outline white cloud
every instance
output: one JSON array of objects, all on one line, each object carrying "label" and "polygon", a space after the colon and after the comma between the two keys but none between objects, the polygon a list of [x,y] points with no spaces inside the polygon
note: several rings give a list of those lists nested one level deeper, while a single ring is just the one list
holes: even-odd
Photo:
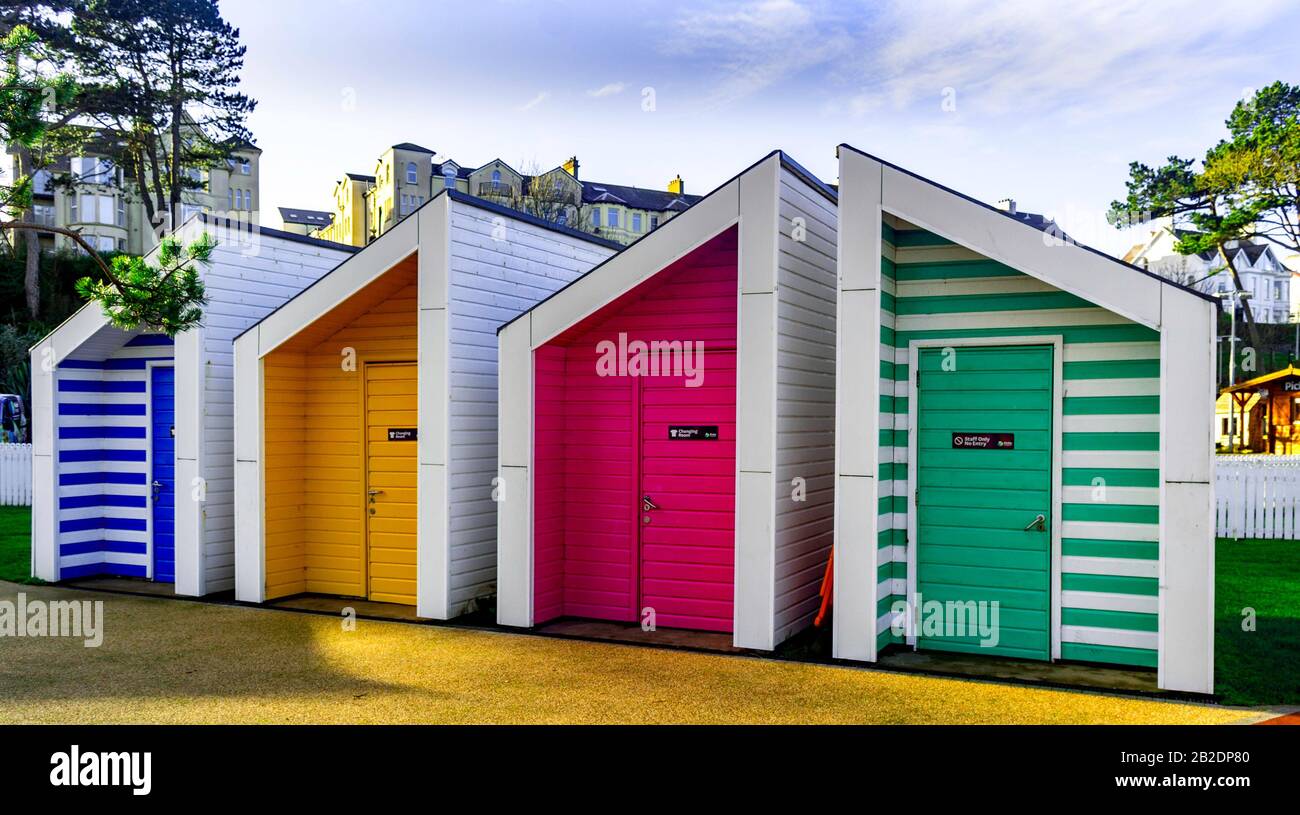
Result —
[{"label": "white cloud", "polygon": [[869,111],[861,97],[898,107],[932,102],[937,112],[944,87],[956,90],[959,112],[966,104],[993,115],[1035,107],[1039,113],[1062,111],[1075,121],[1097,115],[1150,109],[1199,85],[1239,70],[1251,61],[1268,32],[1263,30],[1285,5],[1272,0],[1249,4],[1198,4],[1193,13],[1184,4],[1161,1],[1076,0],[1068,5],[1015,0],[990,4],[981,0],[957,0],[938,7],[925,2],[894,0],[872,24],[884,33],[876,47],[864,48],[854,67],[862,87],[854,107]]},{"label": "white cloud", "polygon": [[866,119],[882,109],[932,105],[939,112],[944,88],[953,88],[960,112],[1061,114],[1075,124],[1095,116],[1152,109],[1224,77],[1248,72],[1273,48],[1273,63],[1282,52],[1273,30],[1288,8],[1286,0],[1259,0],[1253,4],[1199,3],[1193,8],[1174,0],[1074,0],[1070,4],[1023,0],[878,0],[853,6],[816,0],[727,0],[682,11],[672,22],[664,51],[699,67],[707,100],[716,104],[738,100],[797,77],[816,83],[807,87],[826,94],[825,110]]},{"label": "white cloud", "polygon": [[794,76],[808,68],[827,63],[848,51],[852,41],[843,32],[821,24],[809,6],[796,0],[757,0],[752,2],[728,3],[704,9],[694,7],[678,16],[665,49],[672,56],[708,61],[716,67],[715,87],[710,95],[712,103],[719,104],[742,98]]},{"label": "white cloud", "polygon": [[541,91],[534,97],[522,105],[517,109],[521,112],[530,110],[541,104],[548,99],[550,95],[550,91]]},{"label": "white cloud", "polygon": [[599,88],[586,91],[588,96],[598,98],[620,94],[626,89],[626,84],[621,82],[607,84]]}]

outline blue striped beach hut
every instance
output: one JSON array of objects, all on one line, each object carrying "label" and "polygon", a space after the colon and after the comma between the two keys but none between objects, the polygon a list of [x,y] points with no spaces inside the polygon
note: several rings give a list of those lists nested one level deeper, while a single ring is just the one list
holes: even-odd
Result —
[{"label": "blue striped beach hut", "polygon": [[233,338],[350,256],[353,248],[270,229],[233,228],[204,216],[195,216],[177,231],[185,244],[207,231],[218,239],[211,264],[201,269],[209,300],[200,326],[173,338],[149,329],[125,331],[112,326],[96,303],[85,306],[31,349],[33,448],[32,575],[51,582],[134,577],[173,587],[175,594],[195,596],[234,589],[234,505]]}]

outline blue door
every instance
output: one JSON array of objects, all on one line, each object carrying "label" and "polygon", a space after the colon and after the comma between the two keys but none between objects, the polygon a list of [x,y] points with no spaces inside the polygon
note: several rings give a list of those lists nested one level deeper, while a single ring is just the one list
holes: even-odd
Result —
[{"label": "blue door", "polygon": [[156,366],[151,369],[151,405],[152,469],[151,478],[153,545],[153,580],[161,582],[175,582],[175,440],[174,436],[175,414],[174,400],[175,390],[173,367]]}]

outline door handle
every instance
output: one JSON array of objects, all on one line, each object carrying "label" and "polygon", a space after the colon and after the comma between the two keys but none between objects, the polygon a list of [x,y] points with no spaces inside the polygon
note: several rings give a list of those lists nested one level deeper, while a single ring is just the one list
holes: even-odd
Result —
[{"label": "door handle", "polygon": [[1045,531],[1045,516],[1042,514],[1038,514],[1033,521],[1032,521],[1025,527],[1025,531]]},{"label": "door handle", "polygon": [[643,511],[648,512],[659,508],[657,504],[656,505],[648,494],[643,496]]},{"label": "door handle", "polygon": [[152,489],[153,500],[157,501],[163,488],[163,484],[159,480],[154,480],[151,485]]}]

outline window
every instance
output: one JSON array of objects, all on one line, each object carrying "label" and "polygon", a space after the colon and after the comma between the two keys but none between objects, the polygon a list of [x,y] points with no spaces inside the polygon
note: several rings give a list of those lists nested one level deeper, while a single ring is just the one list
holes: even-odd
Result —
[{"label": "window", "polygon": [[244,197],[245,209],[251,211],[254,207],[253,194],[251,190],[245,190]]},{"label": "window", "polygon": [[117,174],[113,162],[107,158],[82,156],[71,158],[71,173],[79,180],[89,183],[107,184],[113,183]]},{"label": "window", "polygon": [[69,199],[68,209],[69,211],[69,223],[75,223],[79,222],[79,215],[78,196],[72,195]]},{"label": "window", "polygon": [[112,225],[116,223],[116,202],[114,196],[96,196],[97,210],[97,222],[103,224]]},{"label": "window", "polygon": [[116,248],[116,243],[113,237],[106,236],[95,236],[94,244],[97,250],[102,253],[113,252]]},{"label": "window", "polygon": [[659,217],[656,215],[650,215],[650,230],[658,229],[659,224]]},{"label": "window", "polygon": [[414,162],[408,162],[406,165],[406,181],[410,184],[415,184],[418,182],[417,167]]},{"label": "window", "polygon": [[126,227],[126,204],[125,197],[119,197],[117,200],[117,204],[116,225],[120,227]]},{"label": "window", "polygon": [[498,170],[493,170],[491,177],[491,182],[494,189],[500,187],[501,179],[501,172]]},{"label": "window", "polygon": [[52,173],[48,170],[38,170],[32,176],[33,192],[36,194],[52,194],[52,189],[51,185],[52,179]]},{"label": "window", "polygon": [[243,175],[251,175],[251,163],[249,159],[245,158],[240,161],[240,173]]},{"label": "window", "polygon": [[244,209],[243,197],[243,193],[242,189],[237,189],[235,192],[235,209]]},{"label": "window", "polygon": [[600,209],[597,207],[593,207],[591,211],[591,223],[593,227],[600,227],[601,223],[601,218]]},{"label": "window", "polygon": [[454,189],[457,176],[456,168],[449,165],[444,165],[442,171],[445,189]]},{"label": "window", "polygon": [[126,238],[117,238],[117,252],[126,252]]},{"label": "window", "polygon": [[53,206],[47,205],[33,205],[33,214],[35,222],[40,225],[55,226],[55,211]]},{"label": "window", "polygon": [[1273,284],[1273,300],[1279,300],[1283,299],[1282,286],[1282,281],[1275,281]]},{"label": "window", "polygon": [[606,225],[610,227],[619,227],[619,213],[617,209],[611,207],[606,209]]},{"label": "window", "polygon": [[642,217],[640,213],[633,213],[631,217],[632,219],[632,224],[631,228],[633,232],[640,232],[642,229]]}]

